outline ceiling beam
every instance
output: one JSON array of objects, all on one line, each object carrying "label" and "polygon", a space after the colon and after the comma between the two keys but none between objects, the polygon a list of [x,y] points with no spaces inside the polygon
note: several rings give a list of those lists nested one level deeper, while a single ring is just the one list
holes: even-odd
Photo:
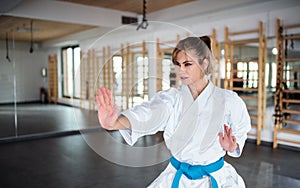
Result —
[{"label": "ceiling beam", "polygon": [[28,18],[54,21],[70,23],[96,26],[113,28],[118,27],[122,25],[121,21],[121,17],[124,16],[136,17],[137,15],[134,13],[127,12],[102,8],[88,6],[66,2],[61,1],[45,0],[24,0],[14,8],[3,14],[5,15]]}]

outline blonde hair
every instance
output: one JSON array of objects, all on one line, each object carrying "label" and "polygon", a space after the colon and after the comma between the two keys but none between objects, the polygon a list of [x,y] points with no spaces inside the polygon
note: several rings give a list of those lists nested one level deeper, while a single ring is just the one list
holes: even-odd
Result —
[{"label": "blonde hair", "polygon": [[172,58],[173,64],[177,65],[176,64],[176,58],[179,52],[183,51],[188,52],[193,52],[196,57],[197,57],[198,61],[198,62],[201,66],[203,64],[203,60],[206,59],[208,60],[208,64],[206,69],[204,70],[206,75],[210,74],[212,71],[213,66],[212,65],[214,62],[214,58],[211,52],[210,45],[210,39],[208,36],[205,36],[201,37],[188,37],[180,41],[179,42],[174,49],[172,54]]}]

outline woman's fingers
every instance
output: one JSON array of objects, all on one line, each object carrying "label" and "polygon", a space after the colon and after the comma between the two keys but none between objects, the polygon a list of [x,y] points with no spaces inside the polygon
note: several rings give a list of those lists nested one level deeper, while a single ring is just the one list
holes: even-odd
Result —
[{"label": "woman's fingers", "polygon": [[96,96],[96,100],[98,104],[98,117],[100,124],[103,128],[111,130],[113,129],[118,117],[118,111],[119,113],[117,106],[114,105],[114,100],[112,94],[109,90],[102,87],[98,89],[98,93]]},{"label": "woman's fingers", "polygon": [[228,135],[229,131],[228,125],[227,127],[224,123],[224,135]]},{"label": "woman's fingers", "polygon": [[98,96],[97,94],[96,98],[98,105],[103,106],[111,106],[115,103],[113,103],[113,99],[112,95],[110,91],[104,88],[99,88],[98,91]]},{"label": "woman's fingers", "polygon": [[96,100],[99,107],[103,105],[101,103],[100,100],[99,95],[96,95]]},{"label": "woman's fingers", "polygon": [[108,105],[113,106],[114,104],[114,102],[112,94],[109,90],[106,89],[105,91],[107,98]]},{"label": "woman's fingers", "polygon": [[236,139],[235,136],[232,136],[232,142],[235,143],[236,143]]},{"label": "woman's fingers", "polygon": [[228,137],[232,137],[232,128],[229,127],[224,124],[224,135],[227,135]]},{"label": "woman's fingers", "polygon": [[97,100],[98,105],[100,106],[104,106],[105,104],[105,100],[104,100],[102,88],[98,89],[98,94],[96,98]]},{"label": "woman's fingers", "polygon": [[233,136],[232,132],[232,128],[229,127],[224,124],[224,131],[223,133],[219,133],[219,139],[222,147],[227,151],[233,152],[236,148],[237,147],[236,144],[236,140],[235,136]]},{"label": "woman's fingers", "polygon": [[105,88],[100,88],[101,94],[100,96],[104,97],[103,98],[103,100],[104,104],[108,104],[108,100],[109,100],[107,95],[106,90]]}]

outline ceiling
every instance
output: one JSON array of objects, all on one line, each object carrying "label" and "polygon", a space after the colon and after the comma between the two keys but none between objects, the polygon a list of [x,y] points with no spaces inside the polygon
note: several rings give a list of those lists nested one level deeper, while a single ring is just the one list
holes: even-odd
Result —
[{"label": "ceiling", "polygon": [[0,16],[0,40],[6,40],[6,36],[10,41],[13,36],[16,41],[31,41],[31,20],[32,22],[32,36],[33,42],[41,42],[65,36],[67,35],[94,28],[95,26],[82,25],[51,21],[33,19],[17,17],[7,16]]},{"label": "ceiling", "polygon": [[[92,0],[61,0],[59,1],[63,1],[75,3],[91,6],[106,8],[123,11],[134,12],[132,13],[142,14],[143,12],[143,0]],[[161,0],[149,0],[147,1],[146,2],[146,13],[150,13],[167,8],[168,8],[185,3],[187,3],[192,1],[194,0],[163,0],[163,4]]]},{"label": "ceiling", "polygon": [[[5,40],[7,37],[10,41],[12,37],[17,41],[31,41],[31,29],[32,31],[32,37],[34,42],[43,42],[48,40],[57,38],[76,33],[86,30],[91,29],[97,26],[85,25],[53,21],[38,19],[34,19],[23,17],[18,17],[0,14],[0,40]],[[139,14],[139,15],[143,13],[143,0],[109,0],[111,1],[103,0],[59,0],[61,1],[83,5],[111,9],[121,11],[129,12]],[[195,0],[164,0],[164,4],[159,0],[148,0],[146,6],[146,13],[152,13],[156,11],[182,4],[190,2]],[[5,4],[5,0],[0,4],[3,8],[6,5],[8,10],[18,6],[18,4],[22,2],[21,0],[15,0],[15,5],[12,5]],[[6,3],[12,1],[6,0]]]}]

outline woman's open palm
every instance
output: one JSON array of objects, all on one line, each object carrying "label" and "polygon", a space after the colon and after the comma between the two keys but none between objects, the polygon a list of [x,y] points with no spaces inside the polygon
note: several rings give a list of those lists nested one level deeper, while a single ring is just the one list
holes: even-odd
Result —
[{"label": "woman's open palm", "polygon": [[114,99],[111,93],[108,89],[103,88],[99,88],[101,89],[98,89],[98,95],[96,95],[96,98],[98,106],[98,118],[100,123],[102,127],[106,129],[111,130],[113,129],[116,122],[118,118],[118,109],[116,105],[114,103]]}]

